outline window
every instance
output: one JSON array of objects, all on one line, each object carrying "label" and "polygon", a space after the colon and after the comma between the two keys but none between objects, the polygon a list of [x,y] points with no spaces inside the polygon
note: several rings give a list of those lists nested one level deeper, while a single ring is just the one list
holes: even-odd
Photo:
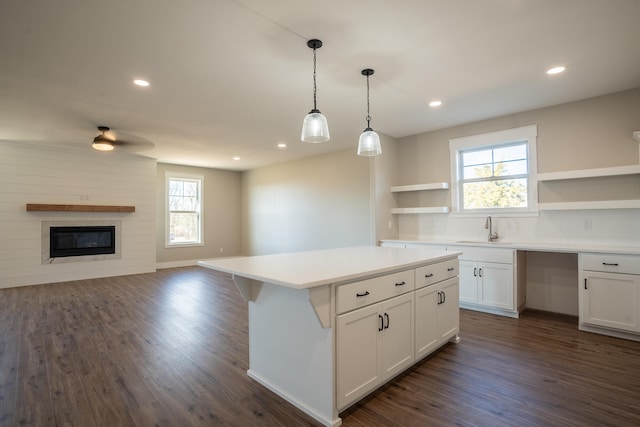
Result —
[{"label": "window", "polygon": [[454,211],[460,213],[500,213],[535,212],[537,208],[537,190],[535,178],[536,164],[535,154],[537,126],[533,125],[509,130],[450,140],[452,171],[452,181],[457,184],[452,187]]},{"label": "window", "polygon": [[202,235],[202,189],[204,177],[199,175],[183,175],[166,173],[166,246],[173,246],[199,245],[203,244]]}]

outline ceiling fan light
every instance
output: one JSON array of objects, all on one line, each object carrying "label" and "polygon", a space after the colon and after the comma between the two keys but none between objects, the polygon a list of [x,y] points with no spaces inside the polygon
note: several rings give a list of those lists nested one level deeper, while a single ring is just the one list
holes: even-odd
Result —
[{"label": "ceiling fan light", "polygon": [[379,135],[370,128],[366,128],[360,136],[358,146],[357,154],[360,156],[376,156],[382,153]]},{"label": "ceiling fan light", "polygon": [[110,151],[114,150],[114,146],[112,141],[107,138],[103,135],[98,135],[100,136],[95,137],[93,142],[92,145],[93,148],[100,151]]},{"label": "ceiling fan light", "polygon": [[301,136],[301,141],[308,143],[317,143],[326,142],[330,140],[327,118],[318,110],[313,110],[304,118]]}]

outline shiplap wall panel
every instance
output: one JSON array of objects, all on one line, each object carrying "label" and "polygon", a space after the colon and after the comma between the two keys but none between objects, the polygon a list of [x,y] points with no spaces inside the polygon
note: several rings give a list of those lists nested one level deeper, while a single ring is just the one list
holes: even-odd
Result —
[{"label": "shiplap wall panel", "polygon": [[[3,237],[0,241],[0,287],[9,287],[155,271],[156,261],[155,251],[156,229],[156,162],[152,159],[115,153],[99,153],[90,149],[80,150],[26,143],[0,141],[0,231]],[[42,265],[42,221],[90,221],[94,220],[119,220],[122,226],[122,258],[113,260],[88,261]],[[136,213],[26,212],[26,203],[128,205],[136,206]]]}]

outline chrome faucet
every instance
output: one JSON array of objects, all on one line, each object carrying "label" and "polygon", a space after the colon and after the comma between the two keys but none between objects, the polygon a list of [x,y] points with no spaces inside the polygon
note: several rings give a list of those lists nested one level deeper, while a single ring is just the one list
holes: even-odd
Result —
[{"label": "chrome faucet", "polygon": [[484,228],[489,230],[488,233],[488,242],[491,242],[498,239],[498,236],[496,232],[492,232],[492,220],[491,216],[487,216]]}]

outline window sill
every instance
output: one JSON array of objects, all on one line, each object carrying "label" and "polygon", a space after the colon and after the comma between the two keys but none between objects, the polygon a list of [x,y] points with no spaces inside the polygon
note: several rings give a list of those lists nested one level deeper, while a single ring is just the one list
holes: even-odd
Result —
[{"label": "window sill", "polygon": [[484,212],[456,212],[452,211],[450,214],[451,217],[465,218],[484,217],[490,216],[494,218],[505,218],[512,217],[516,218],[527,217],[535,217],[539,216],[539,211],[533,211],[511,212],[488,211]]},{"label": "window sill", "polygon": [[187,243],[177,244],[173,243],[175,244],[165,244],[165,249],[183,248],[188,247],[200,247],[204,246],[204,243]]}]

